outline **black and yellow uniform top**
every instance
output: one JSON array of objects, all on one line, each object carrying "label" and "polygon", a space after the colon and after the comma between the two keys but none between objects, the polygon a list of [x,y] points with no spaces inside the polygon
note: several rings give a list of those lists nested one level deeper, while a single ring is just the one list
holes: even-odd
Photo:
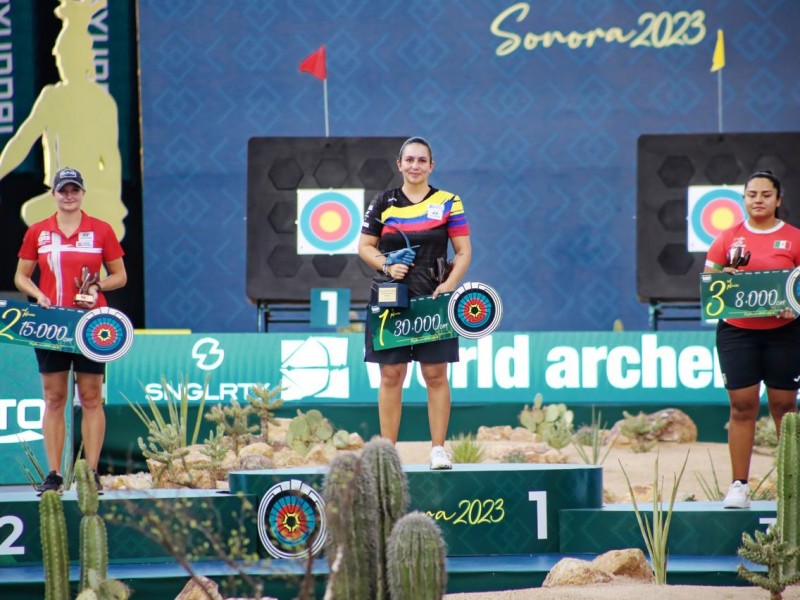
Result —
[{"label": "black and yellow uniform top", "polygon": [[[432,270],[438,257],[446,260],[449,238],[469,235],[469,229],[461,200],[457,195],[431,187],[429,192],[422,201],[415,204],[410,201],[400,188],[390,189],[376,195],[366,211],[361,233],[379,237],[378,250],[383,254],[407,247],[406,236],[411,246],[420,245],[415,250],[416,256],[407,276],[401,281],[408,286],[410,297],[430,295],[438,285]],[[373,285],[386,282],[392,279],[379,272],[373,280]]]}]

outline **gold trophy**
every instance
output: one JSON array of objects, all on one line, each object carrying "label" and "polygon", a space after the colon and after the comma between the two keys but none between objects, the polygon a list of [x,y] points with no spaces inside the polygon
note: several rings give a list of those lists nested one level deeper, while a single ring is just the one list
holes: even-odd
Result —
[{"label": "gold trophy", "polygon": [[76,287],[78,288],[78,292],[74,298],[75,303],[80,304],[92,304],[94,301],[94,297],[90,294],[88,292],[90,286],[98,281],[99,277],[98,273],[92,274],[90,270],[87,266],[83,266],[81,272],[81,280],[79,281],[77,277],[74,280]]}]

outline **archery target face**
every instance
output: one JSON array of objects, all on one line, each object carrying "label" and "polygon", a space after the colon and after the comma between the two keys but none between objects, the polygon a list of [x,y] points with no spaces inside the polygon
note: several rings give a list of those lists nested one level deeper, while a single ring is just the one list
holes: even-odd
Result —
[{"label": "archery target face", "polygon": [[492,333],[498,326],[502,317],[502,304],[499,296],[493,288],[485,284],[474,282],[467,282],[456,289],[449,300],[447,312],[450,325],[459,335],[468,339],[478,339]]},{"label": "archery target face", "polygon": [[110,362],[118,359],[128,352],[133,342],[134,330],[131,322],[124,313],[109,307],[101,307],[92,310],[83,315],[77,323],[75,331],[75,338],[76,344],[83,355],[92,360],[99,362]]},{"label": "archery target face", "polygon": [[706,252],[715,238],[723,231],[744,220],[746,216],[743,197],[744,186],[689,186],[687,198],[688,202],[687,213],[688,217],[687,248],[689,252]]},{"label": "archery target face", "polygon": [[359,236],[363,217],[365,193],[363,189],[338,189],[334,190],[300,189],[297,193],[297,255],[335,254],[357,254]]},{"label": "archery target face", "polygon": [[259,505],[257,523],[260,541],[272,557],[292,559],[307,556],[309,552],[314,556],[322,549],[326,536],[326,525],[323,499],[316,490],[304,482],[296,479],[274,484],[263,496]]}]

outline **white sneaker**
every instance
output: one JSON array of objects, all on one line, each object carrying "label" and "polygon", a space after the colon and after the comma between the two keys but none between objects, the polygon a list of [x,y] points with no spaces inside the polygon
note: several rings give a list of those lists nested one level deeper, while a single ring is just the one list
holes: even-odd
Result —
[{"label": "white sneaker", "polygon": [[750,508],[750,490],[749,486],[738,481],[734,481],[730,486],[723,502],[723,508],[747,509]]},{"label": "white sneaker", "polygon": [[452,465],[450,456],[443,446],[435,446],[431,448],[430,457],[430,470],[441,470],[452,469]]}]

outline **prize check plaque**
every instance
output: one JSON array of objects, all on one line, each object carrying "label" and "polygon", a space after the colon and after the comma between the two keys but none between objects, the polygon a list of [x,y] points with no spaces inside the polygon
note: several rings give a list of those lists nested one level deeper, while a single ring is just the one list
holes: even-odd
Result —
[{"label": "prize check plaque", "polygon": [[134,335],[133,327],[126,314],[108,307],[102,307],[87,311],[71,308],[55,307],[46,309],[36,304],[7,299],[0,299],[0,343],[9,343],[65,352],[81,354],[97,362],[108,362],[118,359],[130,349]]},{"label": "prize check plaque", "polygon": [[370,321],[374,350],[384,350],[403,346],[419,344],[461,336],[470,339],[476,339],[486,336],[496,329],[502,316],[502,304],[496,291],[486,284],[471,282],[462,285],[453,292],[441,294],[435,299],[430,296],[426,296],[410,299],[408,308],[402,309],[369,305],[366,316]]},{"label": "prize check plaque", "polygon": [[793,269],[734,273],[700,273],[701,301],[703,319],[746,318],[772,316],[787,308],[800,314],[800,267]]}]

